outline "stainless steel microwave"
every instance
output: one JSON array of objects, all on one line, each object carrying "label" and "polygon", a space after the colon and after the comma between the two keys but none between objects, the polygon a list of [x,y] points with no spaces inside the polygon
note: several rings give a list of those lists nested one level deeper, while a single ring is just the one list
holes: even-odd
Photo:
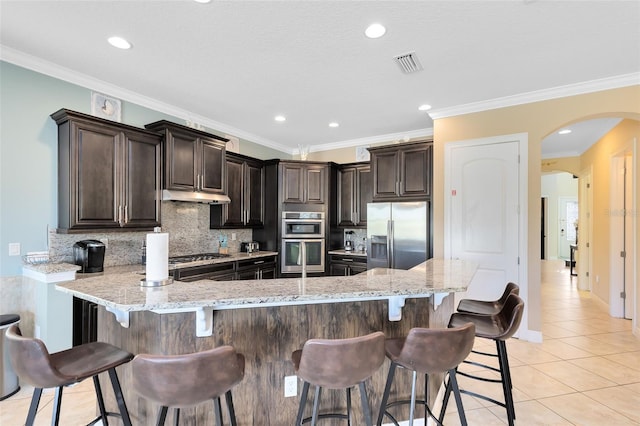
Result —
[{"label": "stainless steel microwave", "polygon": [[283,212],[282,221],[282,238],[325,238],[325,216],[323,212]]}]

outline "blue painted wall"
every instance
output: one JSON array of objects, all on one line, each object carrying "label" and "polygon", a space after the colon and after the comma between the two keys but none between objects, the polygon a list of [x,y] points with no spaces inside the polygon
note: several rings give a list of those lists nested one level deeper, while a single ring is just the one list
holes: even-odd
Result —
[{"label": "blue painted wall", "polygon": [[[17,242],[21,244],[21,254],[31,251],[45,250],[47,243],[47,226],[57,228],[57,126],[49,116],[61,107],[89,114],[91,90],[5,62],[0,61],[0,277],[21,275],[21,256],[8,256],[8,244]],[[122,101],[122,122],[140,127],[147,123],[163,119],[183,123],[183,120],[134,104]],[[259,158],[292,158],[287,154],[242,139],[240,152]]]}]

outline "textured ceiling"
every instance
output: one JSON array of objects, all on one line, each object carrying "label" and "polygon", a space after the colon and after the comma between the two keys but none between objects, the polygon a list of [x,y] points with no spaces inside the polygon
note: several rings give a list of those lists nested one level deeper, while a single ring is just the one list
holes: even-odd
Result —
[{"label": "textured ceiling", "polygon": [[[110,89],[108,94],[148,106],[172,106],[174,115],[284,151],[294,151],[299,144],[312,145],[312,150],[376,140],[429,134],[433,125],[429,114],[416,110],[422,103],[432,104],[434,112],[538,91],[640,72],[640,2],[636,1],[292,1],[215,1],[205,5],[190,1],[1,1],[0,5],[2,58],[21,65],[20,61],[60,68],[92,88]],[[406,76],[394,62],[392,57],[415,51],[425,70]],[[387,26],[387,35],[374,41],[366,38],[362,31],[374,20]],[[128,38],[134,46],[130,51],[116,50],[106,43],[106,37],[116,34]],[[272,118],[279,113],[288,117],[285,123],[277,123]],[[327,127],[332,120],[341,123],[337,129]]]}]

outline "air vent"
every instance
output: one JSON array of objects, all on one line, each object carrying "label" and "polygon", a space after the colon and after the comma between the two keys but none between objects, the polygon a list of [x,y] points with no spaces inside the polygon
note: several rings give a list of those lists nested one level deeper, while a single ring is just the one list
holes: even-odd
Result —
[{"label": "air vent", "polygon": [[412,73],[423,70],[423,68],[414,51],[409,53],[394,57],[394,59],[402,71],[403,73],[407,74]]}]

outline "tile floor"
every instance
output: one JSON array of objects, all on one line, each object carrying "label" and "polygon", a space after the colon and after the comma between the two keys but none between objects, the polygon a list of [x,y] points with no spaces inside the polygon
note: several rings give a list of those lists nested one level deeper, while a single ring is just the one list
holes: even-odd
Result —
[{"label": "tile floor", "polygon": [[[517,420],[518,425],[640,425],[640,338],[631,335],[631,321],[611,318],[603,304],[588,293],[577,291],[575,278],[571,278],[562,261],[544,261],[542,268],[542,306],[544,343],[536,344],[512,339],[507,343],[513,381]],[[94,418],[95,400],[91,381],[87,381],[64,390],[60,425],[85,425]],[[466,395],[462,397],[469,425],[504,425],[506,421],[505,410]],[[19,393],[0,403],[0,426],[24,425],[32,389],[24,387]],[[53,391],[44,392],[35,425],[50,425]],[[484,384],[460,377],[461,386],[482,390],[502,400],[500,384]],[[445,425],[459,424],[453,400],[445,418]],[[477,339],[476,347],[494,348],[493,343]]]}]

